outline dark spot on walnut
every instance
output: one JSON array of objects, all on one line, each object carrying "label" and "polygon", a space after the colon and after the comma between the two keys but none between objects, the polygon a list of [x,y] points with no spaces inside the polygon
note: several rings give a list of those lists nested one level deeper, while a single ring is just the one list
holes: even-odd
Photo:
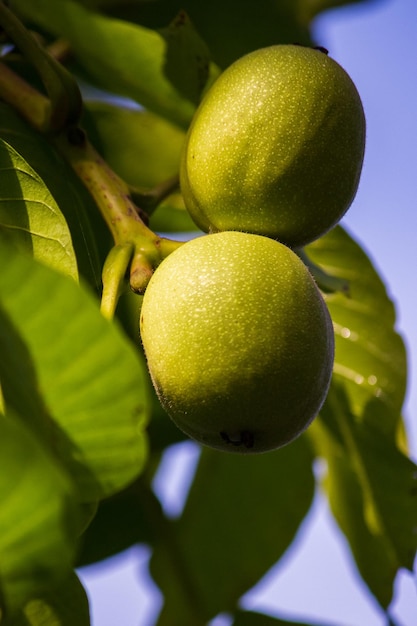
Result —
[{"label": "dark spot on walnut", "polygon": [[254,436],[252,432],[244,430],[239,433],[239,437],[235,437],[231,438],[224,430],[219,433],[222,439],[228,444],[232,445],[236,447],[242,445],[249,449],[254,447]]}]

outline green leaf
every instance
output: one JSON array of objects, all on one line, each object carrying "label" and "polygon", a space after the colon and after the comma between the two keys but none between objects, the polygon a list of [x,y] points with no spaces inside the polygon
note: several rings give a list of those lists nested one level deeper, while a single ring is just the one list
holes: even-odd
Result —
[{"label": "green leaf", "polygon": [[348,540],[359,569],[365,581],[384,609],[391,601],[396,573],[402,567],[411,569],[417,546],[417,503],[413,494],[415,487],[416,467],[399,448],[399,433],[402,429],[401,411],[405,393],[407,368],[404,343],[395,330],[395,310],[384,285],[366,254],[342,228],[338,227],[325,236],[307,247],[307,254],[330,274],[348,280],[350,287],[349,297],[339,293],[325,296],[333,319],[336,341],[334,374],[329,394],[320,416],[308,431],[321,455],[325,457],[328,465],[328,477],[325,485],[333,513]]},{"label": "green leaf", "polygon": [[89,609],[87,596],[81,583],[75,573],[71,573],[71,575],[57,586],[56,584],[51,585],[50,589],[41,596],[31,599],[17,616],[14,616],[12,621],[6,619],[3,626],[75,626],[90,626]]},{"label": "green leaf", "polygon": [[[182,517],[173,523],[171,541],[173,555],[162,542],[155,547],[150,569],[165,597],[165,602],[158,624],[162,626],[171,622],[169,616],[178,615],[178,623],[199,623],[225,611],[233,611],[241,595],[251,588],[284,553],[293,540],[299,527],[310,507],[314,491],[311,451],[304,437],[275,452],[262,455],[240,456],[203,449],[197,471]],[[192,620],[197,613],[201,617],[199,622]]]},{"label": "green leaf", "polygon": [[56,8],[56,4],[47,0],[38,0],[36,6],[29,0],[14,0],[12,6],[17,12],[56,36],[65,37],[69,41],[78,61],[93,83],[104,89],[135,100],[151,110],[184,127],[188,126],[196,106],[182,95],[165,73],[168,49],[165,39],[160,34],[153,30],[92,12],[71,0],[60,0],[59,12]]},{"label": "green leaf", "polygon": [[101,270],[102,264],[99,259],[95,233],[100,232],[98,227],[101,217],[97,208],[90,195],[78,179],[68,164],[63,161],[45,138],[27,125],[22,118],[7,105],[0,102],[0,137],[13,147],[37,173],[48,188],[63,214],[70,230],[72,242],[76,255],[79,273],[96,289],[101,285]]},{"label": "green leaf", "polygon": [[0,499],[2,503],[0,511],[0,602],[7,611],[15,611],[31,598],[43,592],[52,582],[68,576],[71,570],[75,555],[76,537],[79,525],[77,493],[68,477],[24,425],[18,415],[0,417],[0,455],[1,461],[0,484]]},{"label": "green leaf", "polygon": [[51,431],[51,417],[40,393],[35,367],[29,350],[10,318],[0,304],[0,350],[2,357],[0,361],[0,378],[5,406],[12,407],[15,412],[27,418],[27,425],[33,432],[35,436],[52,439],[54,435]]},{"label": "green leaf", "polygon": [[316,422],[310,430],[315,436],[318,451],[326,458],[328,469],[324,483],[333,514],[342,530],[348,539],[359,570],[364,580],[383,608],[387,608],[392,599],[395,576],[400,568],[412,569],[417,546],[417,466],[397,448],[394,441],[386,436],[380,429],[366,423],[358,423],[350,411],[348,398],[342,386],[333,385],[321,415],[321,420]]},{"label": "green leaf", "polygon": [[197,106],[210,75],[210,53],[205,43],[194,28],[186,12],[181,10],[167,28],[160,29],[160,33],[166,41],[166,54],[164,70],[167,77],[183,96]]},{"label": "green leaf", "polygon": [[81,538],[81,543],[77,561],[77,567],[88,565],[105,559],[119,553],[137,543],[153,543],[155,539],[155,530],[149,520],[144,507],[146,497],[141,479],[139,479],[122,491],[107,499],[100,502],[97,513]]},{"label": "green leaf", "polygon": [[[57,453],[56,436],[57,438],[56,428],[42,397],[39,391],[37,377],[31,355],[27,347],[9,318],[0,305],[0,352],[2,356],[0,363],[0,378],[3,390],[3,396],[5,403],[21,416],[24,416],[26,425],[37,439],[44,442],[51,447],[53,452]],[[97,507],[96,503],[83,503],[80,507],[80,527],[78,531],[82,532],[89,523],[94,515]]]},{"label": "green leaf", "polygon": [[0,204],[0,232],[20,248],[33,253],[33,257],[77,280],[78,274],[76,260],[69,230],[63,215],[43,181],[18,152],[3,140],[0,139],[0,169],[2,182]]},{"label": "green leaf", "polygon": [[353,3],[347,0],[278,0],[259,3],[254,0],[245,0],[238,3],[213,0],[206,2],[199,0],[184,0],[180,3],[175,0],[155,0],[141,3],[141,10],[138,11],[135,2],[130,10],[126,1],[121,5],[115,0],[88,0],[90,5],[111,7],[112,14],[123,14],[125,18],[139,21],[146,26],[157,28],[171,20],[180,7],[186,11],[197,30],[202,36],[210,49],[213,60],[223,68],[247,52],[269,45],[298,42],[305,45],[311,45],[310,21],[320,11],[333,7]]},{"label": "green leaf", "polygon": [[[335,353],[334,380],[344,385],[354,414],[357,418],[375,426],[394,438],[398,430],[406,388],[407,374],[406,351],[401,337],[395,330],[395,308],[388,295],[384,284],[364,251],[344,229],[337,227],[329,233],[306,248],[308,256],[330,274],[348,281],[350,288],[349,296],[339,293],[324,296],[334,323],[336,347]],[[379,419],[382,411],[384,419]]]},{"label": "green leaf", "polygon": [[[179,171],[180,157],[185,134],[182,130],[157,115],[145,110],[135,110],[98,101],[89,101],[86,105],[84,125],[92,142],[113,169],[127,182],[134,187],[148,189],[176,175]],[[180,192],[172,194],[162,202],[151,216],[150,225],[153,230],[160,232],[197,231],[196,227],[185,208]]]},{"label": "green leaf", "polygon": [[[18,406],[24,418],[46,426],[40,432],[74,477],[83,501],[92,501],[111,494],[127,485],[141,472],[146,456],[146,438],[144,432],[148,415],[148,379],[143,360],[115,323],[109,323],[99,314],[98,304],[82,286],[30,259],[22,256],[5,246],[0,248],[0,301],[6,314],[20,339],[9,346],[9,354],[15,348],[22,355],[22,343],[26,345],[31,360],[22,365],[19,359],[1,363],[0,373],[7,406]],[[26,381],[20,377],[22,373],[28,373],[29,393],[25,391]],[[1,339],[5,346],[8,340],[4,333]],[[14,368],[8,376],[6,370],[9,366]],[[36,387],[39,397],[33,400]]]},{"label": "green leaf", "polygon": [[182,130],[160,117],[148,111],[128,108],[98,101],[86,101],[84,125],[92,142],[111,167],[130,185],[138,187],[152,187],[177,174],[179,170],[180,156],[185,134]]},{"label": "green leaf", "polygon": [[150,226],[155,232],[166,233],[184,233],[188,232],[195,233],[200,232],[196,225],[192,220],[186,208],[181,193],[173,193],[159,205],[155,211],[150,217]]},{"label": "green leaf", "polygon": [[[198,31],[207,43],[215,63],[224,68],[237,58],[250,51],[262,47],[279,43],[291,43],[295,41],[307,45],[311,43],[308,25],[300,19],[298,3],[291,0],[257,3],[252,0],[246,0],[237,4],[220,0],[212,0],[206,3],[199,0],[183,0],[180,4],[174,0],[157,0],[143,4],[140,14],[141,23],[151,27],[158,27],[172,19],[179,7],[185,10]],[[131,10],[130,16],[134,19],[134,12]]]}]

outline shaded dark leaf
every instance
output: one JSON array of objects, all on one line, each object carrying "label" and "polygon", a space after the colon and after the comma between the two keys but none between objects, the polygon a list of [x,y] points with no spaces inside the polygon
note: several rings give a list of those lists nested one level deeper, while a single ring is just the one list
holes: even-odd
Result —
[{"label": "shaded dark leaf", "polygon": [[322,412],[321,421],[316,422],[309,432],[315,437],[318,451],[326,458],[328,469],[325,485],[332,511],[340,527],[347,537],[361,575],[383,608],[387,608],[391,602],[395,577],[400,568],[412,569],[417,546],[417,466],[395,446],[395,442],[378,429],[366,423],[358,423],[350,411],[349,403],[343,388],[334,385],[330,391],[327,403]]},{"label": "shaded dark leaf", "polygon": [[[206,620],[223,611],[233,610],[240,596],[255,584],[282,555],[294,539],[299,527],[310,507],[314,491],[311,452],[304,437],[273,453],[251,456],[239,456],[203,449],[195,478],[182,517],[172,524],[174,555],[170,554],[163,542],[156,545],[152,562],[152,571],[165,596],[165,604],[158,624],[169,624],[169,615],[178,614],[181,623],[190,623],[194,613],[187,614],[187,610],[199,612]],[[181,596],[184,592],[175,570],[179,559],[184,579],[189,586],[188,592],[193,594],[195,606],[190,608]]]},{"label": "shaded dark leaf", "polygon": [[147,495],[140,479],[124,490],[110,498],[102,501],[94,518],[81,538],[81,545],[77,562],[77,567],[89,565],[110,557],[128,548],[137,543],[155,543],[155,530],[151,524],[144,505]]},{"label": "shaded dark leaf", "polygon": [[52,584],[49,590],[40,596],[29,600],[18,616],[17,614],[11,621],[7,619],[1,622],[6,626],[75,626],[89,626],[90,624],[88,600],[85,591],[75,573],[71,573],[71,575],[58,585]]},{"label": "shaded dark leaf", "polygon": [[210,53],[205,43],[198,34],[185,11],[180,11],[168,27],[158,30],[166,42],[166,47],[164,71],[170,81],[186,99],[198,106],[199,101],[210,75]]}]

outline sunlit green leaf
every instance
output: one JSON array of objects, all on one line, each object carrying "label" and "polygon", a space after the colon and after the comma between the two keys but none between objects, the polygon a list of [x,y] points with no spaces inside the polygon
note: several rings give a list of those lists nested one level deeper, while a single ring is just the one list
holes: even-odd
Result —
[{"label": "sunlit green leaf", "polygon": [[[0,353],[2,357],[0,361],[0,379],[2,386],[2,396],[7,406],[25,418],[26,425],[33,433],[35,437],[43,441],[56,451],[56,428],[38,388],[37,376],[31,356],[27,347],[9,318],[0,305]],[[89,523],[94,515],[96,508],[96,503],[83,503],[80,507],[80,523],[79,532],[82,532]]]},{"label": "sunlit green leaf", "polygon": [[[71,280],[25,257],[15,254],[5,247],[0,247],[0,300],[20,339],[27,347],[32,360],[24,365],[12,360],[3,364],[4,368],[14,366],[15,370],[10,374],[15,386],[6,396],[6,406],[18,404],[23,416],[29,420],[34,407],[39,409],[38,424],[46,417],[48,440],[75,478],[84,500],[94,500],[114,492],[126,485],[140,473],[146,456],[146,442],[144,431],[148,415],[148,380],[142,360],[115,323],[108,323],[99,312],[98,304],[85,289],[78,286]],[[26,394],[22,372],[29,372],[29,388],[36,386],[43,405]],[[6,384],[9,379],[3,370],[2,379]],[[21,346],[16,341],[16,346],[22,355]],[[22,398],[17,399],[20,390]]]},{"label": "sunlit green leaf", "polygon": [[20,248],[31,252],[35,258],[52,267],[74,278],[78,276],[76,260],[69,230],[64,217],[44,182],[16,150],[0,138],[0,170],[2,185],[2,190],[0,202],[0,231],[10,240]]},{"label": "sunlit green leaf", "polygon": [[[326,301],[332,317],[335,330],[336,347],[334,373],[334,379],[343,383],[348,394],[351,408],[358,419],[372,423],[394,437],[400,420],[407,379],[406,351],[402,339],[395,329],[395,309],[382,281],[366,254],[348,233],[339,226],[306,248],[307,254],[330,274],[347,280],[350,288],[349,296],[339,293],[326,296]],[[384,415],[383,421],[379,417],[382,411]],[[374,409],[380,405],[379,412]]]},{"label": "sunlit green leaf", "polygon": [[[71,233],[71,240],[76,256],[79,273],[95,288],[101,283],[101,266],[98,256],[96,240],[89,217],[97,214],[99,218],[98,210],[91,197],[67,164],[60,158],[46,139],[27,125],[21,117],[5,104],[0,102],[0,137],[15,149],[36,172],[43,180],[65,218]],[[95,229],[97,234],[97,227],[95,223]]]},{"label": "sunlit green leaf", "polygon": [[[180,623],[192,623],[193,609],[207,620],[220,612],[234,609],[241,595],[253,586],[282,555],[291,543],[311,504],[314,490],[314,481],[311,468],[312,458],[306,439],[301,439],[275,452],[262,455],[240,456],[203,449],[195,478],[182,517],[172,525],[174,552],[171,556],[162,543],[156,546],[152,562],[152,572],[165,597],[165,603],[158,625],[170,624],[169,616],[178,615]],[[194,602],[194,606],[186,606],[181,585],[185,582]],[[181,574],[176,571],[181,562]]]},{"label": "sunlit green leaf", "polygon": [[74,560],[78,525],[78,500],[75,488],[59,466],[24,426],[18,415],[0,417],[0,457],[1,461],[0,486],[0,595],[7,611],[17,609],[32,597],[44,592],[53,582],[69,575]]}]

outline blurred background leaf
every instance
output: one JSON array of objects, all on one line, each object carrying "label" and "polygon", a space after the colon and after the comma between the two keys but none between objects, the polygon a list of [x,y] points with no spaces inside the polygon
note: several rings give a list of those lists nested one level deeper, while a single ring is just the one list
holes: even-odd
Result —
[{"label": "blurred background leaf", "polygon": [[92,142],[113,169],[132,186],[141,187],[151,187],[173,176],[178,173],[179,160],[185,133],[177,127],[161,117],[143,109],[134,109],[105,102],[88,99],[86,103],[83,125],[86,129]]},{"label": "blurred background leaf", "polygon": [[[181,151],[185,135],[183,131],[163,118],[143,109],[134,109],[109,103],[104,101],[88,100],[85,107],[84,125],[92,142],[116,172],[133,187],[148,189],[178,174]],[[185,208],[180,192],[173,193],[160,204],[150,218],[150,227],[159,232],[176,232],[195,231],[196,227]]]},{"label": "blurred background leaf", "polygon": [[60,584],[52,584],[47,592],[28,601],[20,613],[11,620],[6,619],[1,622],[6,626],[75,626],[90,626],[89,606],[86,593],[75,573],[71,573],[69,577],[65,578]]},{"label": "blurred background leaf", "polygon": [[[179,9],[184,9],[209,48],[214,62],[223,68],[245,53],[258,48],[279,43],[292,43],[296,42],[307,45],[312,43],[310,31],[311,20],[321,11],[339,6],[352,4],[352,0],[270,0],[264,0],[261,4],[253,0],[241,0],[237,11],[235,3],[216,0],[205,2],[198,0],[184,0],[180,3],[174,0],[78,0],[81,4],[99,9],[121,18],[138,22],[151,28],[161,28],[173,20]],[[353,3],[369,4],[378,0],[353,0]]]},{"label": "blurred background leaf", "polygon": [[[233,610],[242,594],[252,587],[284,553],[293,540],[310,507],[314,493],[314,478],[312,472],[312,454],[306,439],[302,437],[292,444],[272,453],[254,456],[232,455],[203,448],[198,466],[182,516],[171,523],[170,537],[158,537],[151,563],[151,572],[164,595],[165,602],[158,622],[159,626],[170,623],[170,616],[176,615],[180,623],[200,623],[213,617],[220,612]],[[192,622],[196,615],[200,616],[199,622]],[[185,600],[192,597],[192,602]]]}]

